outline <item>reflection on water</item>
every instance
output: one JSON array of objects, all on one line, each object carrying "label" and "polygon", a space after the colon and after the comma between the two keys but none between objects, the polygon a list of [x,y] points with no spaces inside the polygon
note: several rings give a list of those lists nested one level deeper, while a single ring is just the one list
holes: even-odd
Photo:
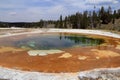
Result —
[{"label": "reflection on water", "polygon": [[[24,38],[25,39],[15,41],[13,42],[12,40],[11,44],[12,43],[11,47],[12,46],[23,48],[38,49],[57,49],[66,48],[73,47],[77,46],[77,47],[81,46],[79,47],[90,46],[94,46],[99,45],[105,41],[101,39],[99,39],[89,38],[85,36],[75,35],[64,35],[66,34],[62,35],[48,35],[44,34],[42,35],[32,36]],[[3,44],[2,44],[3,46],[5,45]]]}]

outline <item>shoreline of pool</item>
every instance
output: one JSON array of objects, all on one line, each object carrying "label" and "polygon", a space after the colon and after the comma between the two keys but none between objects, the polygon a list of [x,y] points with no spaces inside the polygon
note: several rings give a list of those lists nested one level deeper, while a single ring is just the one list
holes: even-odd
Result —
[{"label": "shoreline of pool", "polygon": [[[3,35],[0,35],[0,38],[5,37],[15,36],[20,35],[29,34],[42,33],[51,33],[49,32],[53,33],[57,33],[55,32],[62,33],[71,33],[84,34],[88,34],[97,35],[111,37],[116,38],[120,38],[120,35],[118,34],[105,31],[99,30],[90,30],[76,29],[33,29],[33,32],[32,30],[27,32],[25,32],[19,33],[21,32],[17,33],[9,33],[9,32]],[[25,29],[26,29],[26,28],[25,27]]]}]

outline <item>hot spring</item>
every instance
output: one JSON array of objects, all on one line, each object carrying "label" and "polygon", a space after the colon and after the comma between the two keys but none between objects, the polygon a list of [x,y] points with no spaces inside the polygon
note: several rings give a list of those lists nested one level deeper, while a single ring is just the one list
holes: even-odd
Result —
[{"label": "hot spring", "polygon": [[50,73],[73,72],[77,72],[82,71],[99,68],[104,68],[119,67],[120,65],[120,39],[118,38],[109,37],[105,36],[95,35],[71,33],[57,32],[52,33],[48,32],[43,32],[45,33],[33,33],[29,34],[29,33],[23,35],[23,34],[11,36],[4,37],[0,38],[0,66],[11,68],[19,69],[21,70],[34,71]]}]

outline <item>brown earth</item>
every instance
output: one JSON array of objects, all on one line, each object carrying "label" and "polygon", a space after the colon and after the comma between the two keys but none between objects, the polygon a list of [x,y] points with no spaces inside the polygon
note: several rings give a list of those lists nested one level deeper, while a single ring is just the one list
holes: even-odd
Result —
[{"label": "brown earth", "polygon": [[[66,52],[64,52],[59,54],[50,54],[46,56],[29,56],[27,52],[29,51],[21,49],[20,49],[12,47],[0,47],[0,64],[1,66],[11,68],[25,70],[31,71],[48,72],[53,72],[51,73],[58,72],[75,72],[87,70],[98,68],[109,68],[120,67],[120,49],[115,47],[118,47],[120,44],[120,39],[110,37],[100,36],[99,37],[96,35],[89,35],[89,37],[100,38],[101,38],[105,39],[106,43],[96,47],[80,47],[64,49],[62,50]],[[14,38],[13,42],[15,40],[21,39],[29,35],[26,35],[22,36],[14,37]],[[5,42],[7,38],[1,38],[0,41],[0,43]],[[10,38],[9,36],[9,40],[13,38]]]}]

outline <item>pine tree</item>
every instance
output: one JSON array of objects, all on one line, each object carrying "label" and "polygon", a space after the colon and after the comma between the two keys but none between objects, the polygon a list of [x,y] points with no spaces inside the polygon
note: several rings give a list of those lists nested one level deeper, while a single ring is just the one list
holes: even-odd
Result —
[{"label": "pine tree", "polygon": [[76,15],[71,15],[70,18],[70,23],[72,24],[72,28],[75,29],[77,28],[77,20]]},{"label": "pine tree", "polygon": [[44,20],[43,22],[42,18],[38,24],[41,29],[44,25]]},{"label": "pine tree", "polygon": [[55,22],[55,28],[59,28],[59,20]]},{"label": "pine tree", "polygon": [[66,15],[64,22],[64,28],[67,28],[67,17]]},{"label": "pine tree", "polygon": [[94,10],[93,12],[93,17],[92,15],[93,18],[92,19],[93,27],[96,28],[97,26],[98,18],[97,20],[98,16],[97,18],[97,14]]},{"label": "pine tree", "polygon": [[109,24],[107,23],[111,22],[112,16],[112,11],[110,6],[107,11],[105,11],[103,6],[102,5],[99,15],[100,15],[100,19],[101,19],[103,24]]},{"label": "pine tree", "polygon": [[100,20],[102,20],[102,23],[106,22],[105,21],[105,16],[104,18],[105,12],[104,7],[102,6],[99,12]]},{"label": "pine tree", "polygon": [[107,11],[108,19],[107,17],[108,22],[111,22],[112,18],[112,10],[110,6],[109,6]]},{"label": "pine tree", "polygon": [[115,23],[116,15],[116,10],[114,10],[113,17],[112,23],[114,24]]},{"label": "pine tree", "polygon": [[118,11],[118,16],[120,19],[120,9],[118,9],[117,13]]},{"label": "pine tree", "polygon": [[60,15],[60,17],[59,28],[63,28],[63,24],[62,15]]}]

